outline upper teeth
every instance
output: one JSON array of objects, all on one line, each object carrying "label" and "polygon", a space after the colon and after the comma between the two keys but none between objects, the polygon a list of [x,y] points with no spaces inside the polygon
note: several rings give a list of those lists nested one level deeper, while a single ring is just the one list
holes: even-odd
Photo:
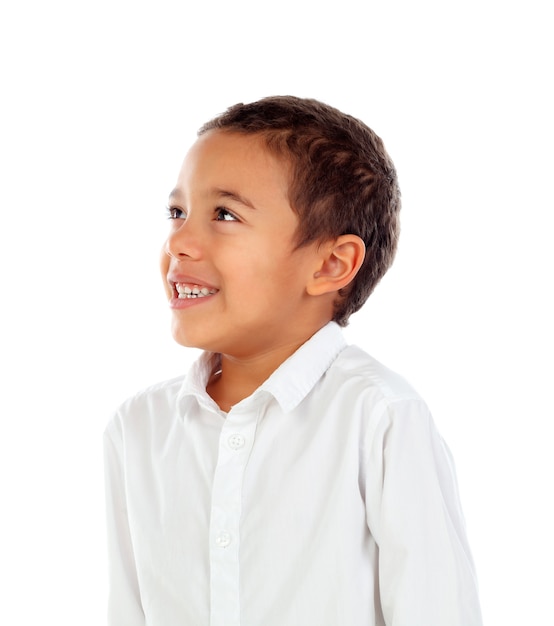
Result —
[{"label": "upper teeth", "polygon": [[197,298],[215,294],[218,291],[215,289],[209,289],[208,287],[204,287],[200,285],[189,285],[182,283],[177,283],[175,284],[178,294],[178,298],[184,299],[187,298]]}]

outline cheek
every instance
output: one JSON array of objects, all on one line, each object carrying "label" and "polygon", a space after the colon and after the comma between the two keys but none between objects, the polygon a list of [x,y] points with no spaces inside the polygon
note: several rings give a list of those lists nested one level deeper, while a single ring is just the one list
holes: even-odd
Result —
[{"label": "cheek", "polygon": [[166,252],[165,247],[165,243],[164,245],[160,251],[159,261],[160,267],[161,272],[163,276],[166,276],[169,268],[169,257]]},{"label": "cheek", "polygon": [[277,299],[279,302],[286,293],[288,299],[296,301],[297,297],[302,296],[305,290],[305,269],[298,260],[290,256],[285,257],[273,255],[274,256],[264,258],[259,264],[256,269],[256,277],[255,282],[259,287],[258,292],[263,292],[268,301]]},{"label": "cheek", "polygon": [[167,274],[169,270],[170,259],[165,250],[165,245],[160,252],[160,264],[159,262],[161,276],[163,281],[164,288],[166,292],[169,296],[170,289],[167,283]]}]

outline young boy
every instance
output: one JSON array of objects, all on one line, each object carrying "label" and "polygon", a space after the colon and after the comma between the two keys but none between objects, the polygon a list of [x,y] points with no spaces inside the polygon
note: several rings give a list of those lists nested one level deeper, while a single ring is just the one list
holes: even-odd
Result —
[{"label": "young boy", "polygon": [[204,126],[186,158],[169,202],[170,233],[162,253],[161,266],[176,342],[205,350],[187,376],[156,385],[127,401],[109,424],[105,436],[110,577],[109,624],[113,626],[473,626],[481,623],[474,571],[464,529],[451,458],[423,401],[405,381],[356,347],[346,345],[340,328],[358,310],[391,264],[397,244],[400,202],[395,170],[379,138],[361,122],[319,102],[291,97],[272,97],[247,105],[239,104]]}]

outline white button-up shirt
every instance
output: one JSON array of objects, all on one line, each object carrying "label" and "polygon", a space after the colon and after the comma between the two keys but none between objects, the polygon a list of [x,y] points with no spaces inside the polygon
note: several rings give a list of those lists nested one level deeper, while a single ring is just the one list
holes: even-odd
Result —
[{"label": "white button-up shirt", "polygon": [[205,392],[207,381],[217,363],[217,355],[204,353],[185,377],[159,384],[128,400],[109,423],[105,435],[110,582],[109,625],[120,626],[478,626],[481,622],[473,564],[467,542],[451,458],[423,401],[406,382],[358,348],[346,345],[340,327],[330,322],[277,369],[264,384],[225,415]]}]

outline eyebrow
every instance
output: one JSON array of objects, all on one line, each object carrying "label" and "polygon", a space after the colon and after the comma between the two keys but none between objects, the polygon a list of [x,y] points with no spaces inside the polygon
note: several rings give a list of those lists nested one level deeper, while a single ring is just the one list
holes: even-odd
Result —
[{"label": "eyebrow", "polygon": [[256,210],[255,205],[247,198],[235,192],[230,191],[222,189],[214,189],[215,192],[219,197],[233,200],[242,204],[248,208]]},{"label": "eyebrow", "polygon": [[175,201],[177,201],[181,194],[180,193],[178,188],[174,188],[169,195],[168,198],[169,203],[171,203]]},{"label": "eyebrow", "polygon": [[[257,210],[256,209],[255,205],[247,198],[239,193],[223,189],[216,188],[211,192],[220,198],[226,199],[230,199],[239,203],[243,204],[244,206],[253,210]],[[169,202],[177,201],[181,196],[179,188],[174,188],[169,195]]]}]

